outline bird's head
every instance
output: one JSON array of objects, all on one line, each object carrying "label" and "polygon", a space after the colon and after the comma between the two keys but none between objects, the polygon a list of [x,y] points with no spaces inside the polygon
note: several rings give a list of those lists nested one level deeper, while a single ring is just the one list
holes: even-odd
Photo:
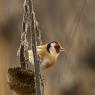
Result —
[{"label": "bird's head", "polygon": [[63,51],[64,51],[64,48],[56,41],[54,41],[47,44],[47,49],[49,53],[57,57],[58,57],[59,54]]}]

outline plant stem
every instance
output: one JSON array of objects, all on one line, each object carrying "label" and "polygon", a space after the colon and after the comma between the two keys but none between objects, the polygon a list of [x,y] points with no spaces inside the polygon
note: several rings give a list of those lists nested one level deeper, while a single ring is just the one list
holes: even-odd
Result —
[{"label": "plant stem", "polygon": [[36,38],[35,24],[35,18],[33,8],[33,1],[31,0],[26,0],[28,1],[29,12],[30,14],[29,15],[30,21],[29,25],[31,33],[32,40],[31,38],[32,42],[32,48],[34,59],[34,61],[35,65],[34,63],[35,71],[35,83],[36,95],[41,95],[40,82],[40,69],[39,62],[39,58],[37,54],[36,47],[36,41],[37,43]]}]

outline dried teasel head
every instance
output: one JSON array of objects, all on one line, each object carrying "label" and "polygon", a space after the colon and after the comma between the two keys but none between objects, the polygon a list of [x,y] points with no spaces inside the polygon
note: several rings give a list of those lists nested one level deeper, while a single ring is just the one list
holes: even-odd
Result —
[{"label": "dried teasel head", "polygon": [[9,83],[8,81],[10,89],[15,91],[17,94],[22,95],[34,95],[35,93],[35,87],[34,76],[34,72],[33,71],[21,69],[20,67],[15,67],[17,68],[10,68],[8,69]]}]

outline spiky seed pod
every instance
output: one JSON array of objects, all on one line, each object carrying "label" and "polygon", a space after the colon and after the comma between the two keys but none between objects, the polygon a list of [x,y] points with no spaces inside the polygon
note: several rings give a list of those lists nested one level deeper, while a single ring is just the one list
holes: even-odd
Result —
[{"label": "spiky seed pod", "polygon": [[34,95],[35,93],[35,87],[34,76],[34,72],[33,71],[21,69],[20,67],[15,67],[17,68],[10,68],[8,69],[9,83],[8,81],[10,89],[14,90],[17,94],[22,95]]}]

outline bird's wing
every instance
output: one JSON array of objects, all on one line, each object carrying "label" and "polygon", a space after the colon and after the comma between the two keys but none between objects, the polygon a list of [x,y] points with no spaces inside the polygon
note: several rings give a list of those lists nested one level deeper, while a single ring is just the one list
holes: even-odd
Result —
[{"label": "bird's wing", "polygon": [[[39,54],[41,61],[42,59],[45,54],[44,52],[46,51],[44,49],[40,49],[43,47],[38,47],[37,50],[38,56]],[[28,53],[29,61],[34,64],[33,55],[33,54],[32,50],[28,50]]]}]

